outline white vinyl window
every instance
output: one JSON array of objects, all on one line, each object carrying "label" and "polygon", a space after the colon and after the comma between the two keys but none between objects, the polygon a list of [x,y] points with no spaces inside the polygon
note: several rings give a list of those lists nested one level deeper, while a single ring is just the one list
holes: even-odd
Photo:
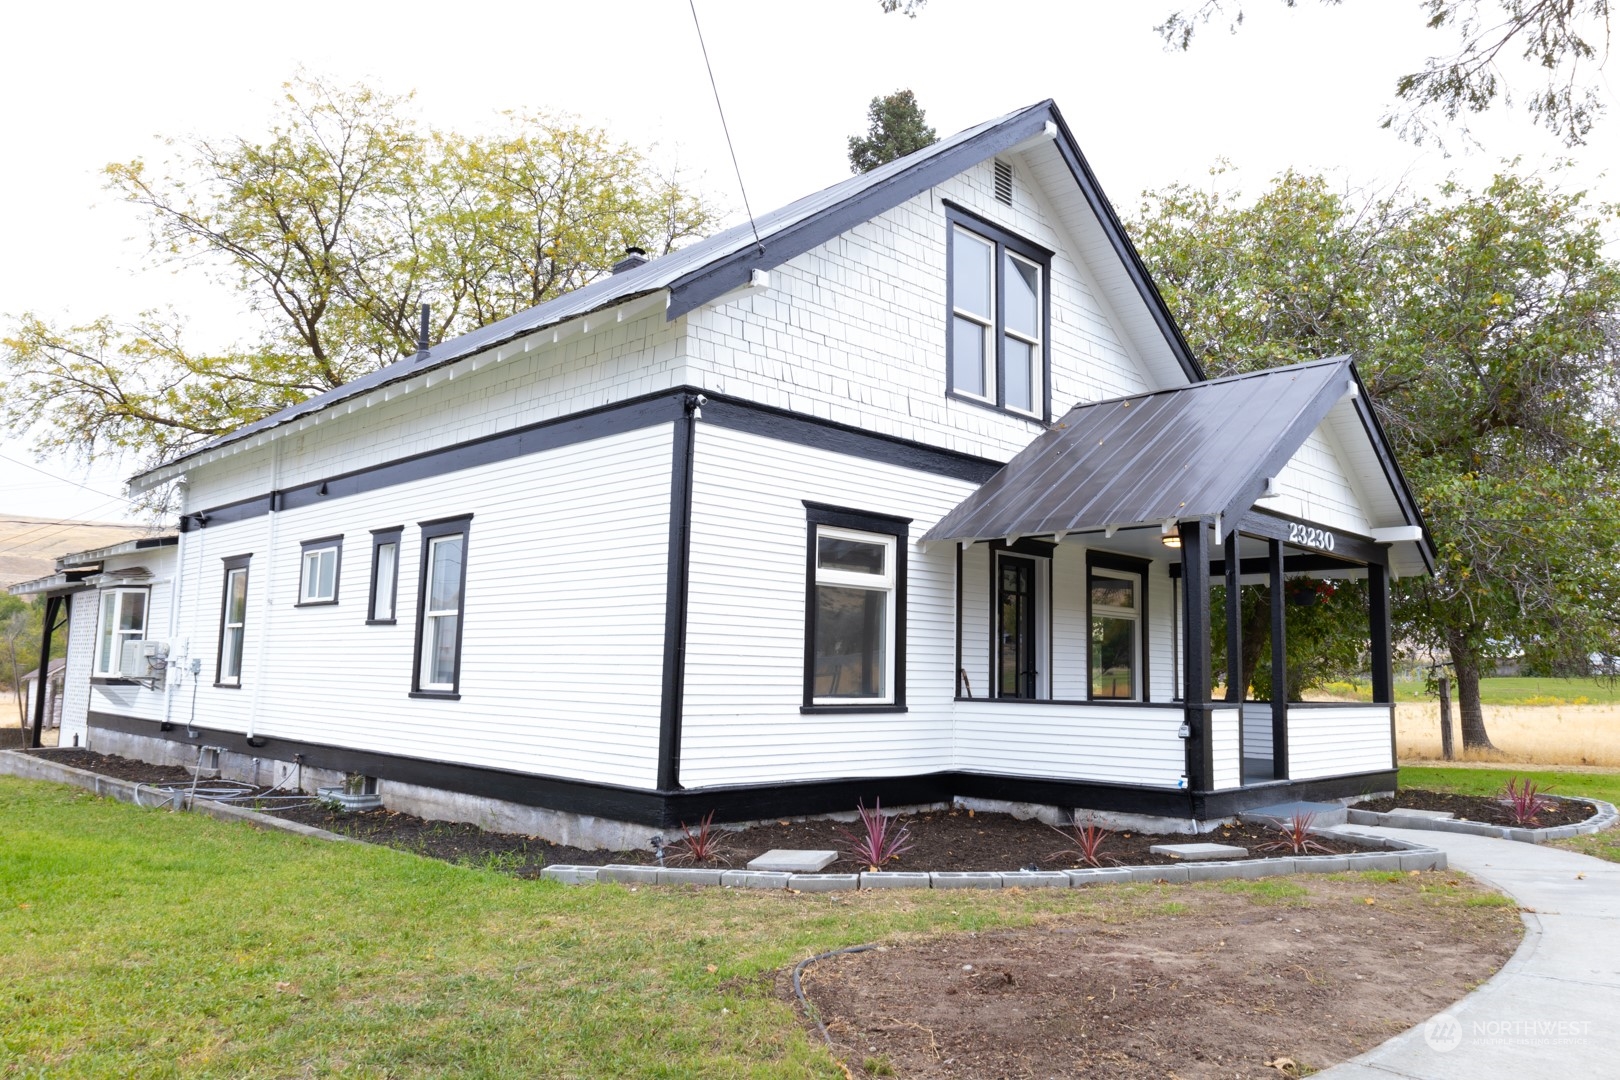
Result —
[{"label": "white vinyl window", "polygon": [[418,666],[415,691],[428,694],[454,694],[458,690],[464,598],[465,564],[467,535],[464,521],[456,523],[456,530],[424,536],[418,630]]},{"label": "white vinyl window", "polygon": [[368,621],[374,623],[392,623],[396,620],[395,609],[397,594],[398,562],[400,531],[373,532],[372,573],[368,614]]},{"label": "white vinyl window", "polygon": [[951,391],[1021,414],[1042,416],[1046,406],[1044,330],[1046,325],[1044,266],[1035,249],[1016,238],[985,226],[985,233],[956,223],[951,226],[949,285],[951,322],[949,347]]},{"label": "white vinyl window", "polygon": [[245,561],[233,560],[226,565],[222,602],[220,639],[216,677],[216,686],[240,686],[245,638],[245,626],[247,605],[248,568]]},{"label": "white vinyl window", "polygon": [[105,678],[132,678],[146,675],[144,659],[140,654],[140,642],[144,640],[149,590],[142,588],[119,588],[107,590],[101,593],[93,676]]},{"label": "white vinyl window", "polygon": [[814,650],[811,693],[814,704],[841,705],[863,703],[886,704],[895,701],[894,671],[896,634],[896,537],[822,525],[815,527],[814,600],[811,635]]},{"label": "white vinyl window", "polygon": [[337,599],[341,549],[341,537],[304,542],[302,546],[301,571],[298,604],[303,605],[328,604],[336,603]]},{"label": "white vinyl window", "polygon": [[1140,575],[1093,567],[1088,579],[1090,630],[1090,698],[1107,700],[1140,700],[1142,661],[1140,604],[1142,583]]}]

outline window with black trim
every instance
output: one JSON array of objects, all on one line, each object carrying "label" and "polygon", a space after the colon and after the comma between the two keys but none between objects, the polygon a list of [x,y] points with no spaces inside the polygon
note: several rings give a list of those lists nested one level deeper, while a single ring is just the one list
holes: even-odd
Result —
[{"label": "window with black trim", "polygon": [[412,694],[420,696],[458,697],[463,625],[467,546],[471,514],[454,518],[425,522],[420,525],[422,547],[418,594],[415,660]]},{"label": "window with black trim", "polygon": [[93,677],[109,679],[132,678],[145,675],[147,666],[140,652],[140,643],[144,640],[150,589],[144,587],[107,589],[101,592],[100,599]]},{"label": "window with black trim", "polygon": [[1146,700],[1145,689],[1147,682],[1145,639],[1146,586],[1148,562],[1090,551],[1087,562],[1088,687],[1090,700]]},{"label": "window with black trim", "polygon": [[342,535],[302,541],[301,567],[298,606],[328,605],[337,603],[342,544]]},{"label": "window with black trim", "polygon": [[224,558],[224,574],[219,641],[217,656],[215,685],[223,687],[240,687],[245,641],[249,555]]},{"label": "window with black trim", "polygon": [[1049,364],[1048,357],[1050,253],[956,208],[947,206],[949,332],[947,336],[948,385],[951,393],[1039,420],[1049,419]]},{"label": "window with black trim", "polygon": [[367,624],[394,624],[396,620],[396,606],[400,543],[403,527],[398,526],[385,529],[372,530],[372,551],[370,585],[368,595]]},{"label": "window with black trim", "polygon": [[804,708],[808,710],[845,709],[903,709],[905,705],[905,593],[908,520],[807,503],[808,534]]}]

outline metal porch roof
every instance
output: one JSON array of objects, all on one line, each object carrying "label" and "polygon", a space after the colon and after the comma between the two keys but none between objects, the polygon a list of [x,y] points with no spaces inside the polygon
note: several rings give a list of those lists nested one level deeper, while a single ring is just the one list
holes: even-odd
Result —
[{"label": "metal porch roof", "polygon": [[1336,358],[1198,383],[1162,391],[1077,405],[927,532],[923,540],[981,540],[1020,536],[1039,536],[1223,516],[1229,521],[1250,507],[1263,490],[1267,478],[1277,475],[1339,400],[1359,387],[1347,358]]}]

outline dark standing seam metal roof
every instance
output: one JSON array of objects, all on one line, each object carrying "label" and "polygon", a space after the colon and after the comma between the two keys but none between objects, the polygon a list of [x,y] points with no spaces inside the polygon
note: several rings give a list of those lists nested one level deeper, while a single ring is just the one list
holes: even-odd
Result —
[{"label": "dark standing seam metal roof", "polygon": [[535,332],[668,288],[670,320],[747,283],[752,269],[768,270],[925,191],[978,162],[1042,134],[1049,123],[1056,125],[1059,149],[1189,380],[1204,376],[1072,136],[1054,102],[1048,100],[967,129],[929,147],[839,183],[745,223],[436,346],[423,357],[412,354],[388,366],[230,432],[159,468],[168,468],[194,456],[322,410],[350,398]]},{"label": "dark standing seam metal roof", "polygon": [[1349,360],[1337,358],[1075,406],[930,530],[922,540],[974,540],[1043,535],[1224,516],[1229,522],[1249,507],[1263,490],[1264,482],[1283,468],[1354,382]]}]

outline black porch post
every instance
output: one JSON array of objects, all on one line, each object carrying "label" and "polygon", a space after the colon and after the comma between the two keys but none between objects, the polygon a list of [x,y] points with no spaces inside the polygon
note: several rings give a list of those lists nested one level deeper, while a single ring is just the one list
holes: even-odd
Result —
[{"label": "black porch post", "polygon": [[1269,541],[1269,567],[1271,618],[1271,711],[1274,779],[1287,779],[1289,775],[1287,705],[1286,607],[1283,546],[1281,540],[1273,539]]},{"label": "black porch post", "polygon": [[1224,549],[1226,600],[1225,605],[1227,666],[1225,700],[1229,703],[1241,703],[1246,688],[1243,684],[1242,669],[1242,637],[1241,572],[1238,534],[1234,531],[1225,538]]},{"label": "black porch post", "polygon": [[51,641],[56,628],[56,620],[61,610],[63,597],[57,595],[47,595],[38,671],[39,677],[36,689],[34,719],[29,744],[32,748],[42,747],[41,736],[50,677],[49,672]]},{"label": "black porch post", "polygon": [[1187,785],[1192,792],[1208,791],[1213,781],[1212,715],[1210,665],[1211,626],[1209,602],[1210,567],[1207,525],[1204,521],[1180,523],[1184,613],[1184,709],[1189,735],[1185,742]]},{"label": "black porch post", "polygon": [[1389,580],[1386,568],[1376,563],[1367,566],[1369,594],[1370,648],[1372,695],[1374,703],[1393,703],[1393,683]]}]

